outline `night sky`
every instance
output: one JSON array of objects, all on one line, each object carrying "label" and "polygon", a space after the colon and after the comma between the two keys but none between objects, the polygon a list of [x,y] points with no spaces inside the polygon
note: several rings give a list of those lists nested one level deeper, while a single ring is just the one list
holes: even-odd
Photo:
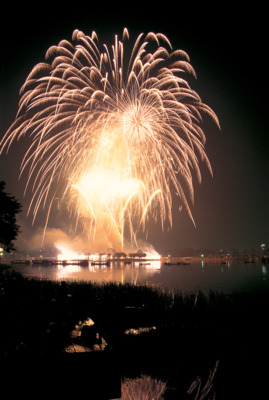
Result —
[{"label": "night sky", "polygon": [[[195,181],[195,200],[192,210],[196,224],[195,228],[185,211],[177,212],[177,202],[174,207],[173,229],[163,233],[158,225],[150,224],[147,239],[160,252],[175,251],[184,247],[201,248],[256,248],[263,243],[269,246],[268,171],[268,111],[267,88],[268,84],[267,59],[267,26],[265,5],[259,7],[256,1],[253,9],[246,5],[240,9],[229,4],[214,6],[176,5],[162,4],[143,7],[142,3],[129,6],[116,3],[110,8],[101,3],[92,8],[89,1],[87,7],[80,2],[58,10],[52,3],[39,5],[37,10],[11,7],[3,14],[1,27],[0,134],[1,138],[15,118],[19,96],[19,90],[26,77],[36,63],[43,61],[47,48],[65,38],[71,40],[73,30],[77,28],[89,35],[95,29],[101,43],[112,43],[114,34],[121,34],[124,27],[128,28],[132,41],[142,32],[162,32],[168,37],[174,49],[183,49],[188,53],[197,75],[197,81],[192,81],[192,87],[215,112],[220,120],[221,131],[209,120],[205,120],[203,128],[207,138],[206,151],[213,167],[214,177],[202,166],[202,185]],[[0,156],[0,180],[6,181],[6,190],[22,202],[24,210],[20,217],[20,224],[28,234],[32,221],[26,218],[27,200],[23,198],[25,179],[18,182],[19,166],[28,142],[19,141],[7,155]],[[41,215],[32,229],[37,230],[44,222]]]}]

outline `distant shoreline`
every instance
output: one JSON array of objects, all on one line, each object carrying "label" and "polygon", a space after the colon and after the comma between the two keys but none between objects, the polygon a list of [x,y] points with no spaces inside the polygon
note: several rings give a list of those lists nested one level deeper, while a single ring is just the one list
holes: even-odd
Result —
[{"label": "distant shoreline", "polygon": [[[175,262],[193,262],[195,263],[204,261],[209,262],[215,263],[238,262],[262,262],[269,263],[269,257],[267,256],[213,256],[204,256],[160,256],[160,258],[148,257],[150,258],[142,257],[141,258],[135,257],[115,257],[108,258],[102,262],[105,262],[107,261],[112,263],[117,262],[135,263],[140,262],[142,263],[159,261],[163,263],[171,262],[171,264]],[[42,257],[25,258],[27,257],[9,258],[5,257],[0,259],[0,265],[3,264],[8,265],[16,263],[23,263],[32,262],[32,260],[38,261],[46,263],[47,262],[57,263],[60,264],[65,262],[86,261],[90,263],[98,263],[98,260],[67,260],[58,260],[57,257]]]}]

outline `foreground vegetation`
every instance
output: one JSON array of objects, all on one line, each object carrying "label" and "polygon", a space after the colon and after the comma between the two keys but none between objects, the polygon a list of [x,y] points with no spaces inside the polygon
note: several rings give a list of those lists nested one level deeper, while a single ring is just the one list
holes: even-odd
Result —
[{"label": "foreground vegetation", "polygon": [[[265,292],[227,295],[212,292],[206,295],[201,292],[193,294],[168,293],[145,286],[113,283],[107,284],[41,281],[25,278],[11,270],[1,268],[0,277],[0,302],[1,318],[0,341],[0,357],[5,362],[15,355],[56,357],[79,345],[81,349],[94,349],[116,352],[120,377],[148,374],[166,382],[166,398],[183,398],[190,383],[199,375],[205,380],[209,372],[218,362],[218,369],[214,384],[218,399],[240,399],[245,390],[249,393],[251,386],[256,392],[261,386],[264,367],[267,355],[267,342],[269,330],[267,320],[269,300],[269,294]],[[90,319],[94,322],[94,331],[92,325],[84,330],[82,322]],[[81,330],[80,336],[74,338],[71,333],[74,329]]]}]

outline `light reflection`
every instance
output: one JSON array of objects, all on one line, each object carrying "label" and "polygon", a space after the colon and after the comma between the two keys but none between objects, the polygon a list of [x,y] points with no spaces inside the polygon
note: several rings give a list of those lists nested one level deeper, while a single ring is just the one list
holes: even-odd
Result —
[{"label": "light reflection", "polygon": [[174,265],[170,266],[165,263],[166,259],[162,259],[161,263],[153,261],[150,265],[139,266],[139,262],[111,261],[110,267],[89,264],[88,266],[84,266],[76,264],[72,265],[56,265],[52,263],[34,264],[12,264],[12,268],[28,278],[32,278],[56,280],[66,280],[101,283],[106,282],[138,284],[163,287],[169,290],[175,289],[184,292],[189,292],[196,291],[198,287],[202,290],[208,292],[208,290],[218,291],[220,290],[226,293],[232,293],[237,290],[243,290],[250,287],[260,287],[261,283],[267,287],[269,280],[269,264],[252,265],[244,262],[234,262],[232,259],[230,267],[228,263],[224,273],[221,272],[221,268],[220,261],[202,260],[192,260],[191,264],[186,266],[180,265]]},{"label": "light reflection", "polygon": [[151,262],[144,261],[134,262],[134,266],[137,268],[144,268],[148,270],[152,269],[156,270],[160,270],[161,268],[161,260],[157,260],[153,261],[149,261]]},{"label": "light reflection", "polygon": [[74,274],[75,273],[79,273],[81,271],[81,267],[78,265],[68,265],[64,266],[62,265],[58,265],[57,268],[57,274],[59,278],[62,277],[66,277],[66,275]]},{"label": "light reflection", "polygon": [[136,329],[134,328],[127,329],[124,333],[127,335],[131,335],[135,336],[139,335],[143,333],[147,333],[157,329],[156,326],[153,326],[149,327],[140,327]]},{"label": "light reflection", "polygon": [[143,262],[124,263],[124,261],[112,262],[110,266],[100,264],[94,265],[89,262],[88,266],[81,266],[78,264],[59,264],[56,266],[57,270],[57,279],[68,279],[89,280],[101,282],[108,282],[113,281],[121,283],[131,283],[136,285],[141,281],[145,281],[149,282],[150,278],[155,275],[161,273],[161,261]]},{"label": "light reflection", "polygon": [[266,266],[264,265],[262,265],[262,280],[265,281],[267,280],[268,276],[268,271]]}]

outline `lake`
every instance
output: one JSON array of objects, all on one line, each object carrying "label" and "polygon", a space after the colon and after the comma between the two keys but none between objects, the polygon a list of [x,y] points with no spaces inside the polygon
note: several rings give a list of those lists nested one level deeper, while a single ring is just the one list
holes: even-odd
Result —
[{"label": "lake", "polygon": [[228,261],[225,265],[219,262],[205,261],[198,261],[192,262],[188,265],[166,265],[161,261],[155,261],[148,263],[133,262],[132,264],[126,264],[119,261],[117,262],[112,262],[110,267],[97,265],[82,266],[76,265],[43,265],[45,266],[31,264],[27,265],[19,265],[13,264],[12,268],[20,273],[25,277],[30,278],[62,281],[62,280],[102,282],[108,283],[112,282],[138,284],[146,284],[155,287],[160,287],[167,290],[176,290],[184,293],[195,292],[199,290],[206,292],[211,290],[224,293],[265,291],[269,291],[269,265],[260,262],[252,263],[236,262]]}]

